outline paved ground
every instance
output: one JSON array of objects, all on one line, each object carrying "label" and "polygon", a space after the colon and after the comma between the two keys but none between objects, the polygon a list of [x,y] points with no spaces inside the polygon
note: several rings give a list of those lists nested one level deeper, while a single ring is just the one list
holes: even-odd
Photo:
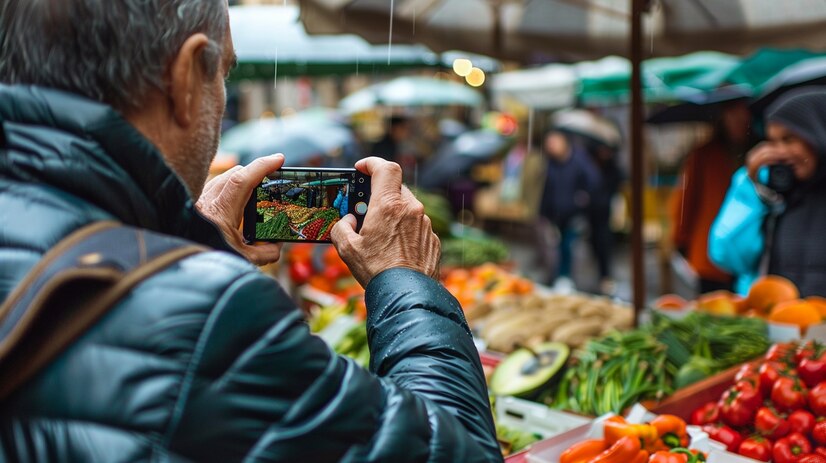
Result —
[{"label": "paved ground", "polygon": [[[507,224],[493,225],[490,231],[508,244],[511,251],[511,257],[515,262],[520,273],[540,283],[549,283],[551,262],[555,257],[552,233],[545,234],[544,243],[539,245],[540,238],[534,230]],[[646,280],[646,300],[650,302],[663,294],[663,280],[668,278],[668,273],[672,273],[671,279],[672,283],[671,290],[686,297],[694,297],[691,287],[677,275],[672,272],[670,266],[664,268],[660,262],[659,251],[653,244],[645,249],[644,256]],[[588,243],[584,236],[577,240],[574,249],[573,280],[577,290],[594,293],[599,293],[599,279],[595,261]],[[630,243],[627,238],[620,235],[616,237],[613,266],[613,275],[616,285],[614,296],[625,301],[631,301],[633,288]]]}]

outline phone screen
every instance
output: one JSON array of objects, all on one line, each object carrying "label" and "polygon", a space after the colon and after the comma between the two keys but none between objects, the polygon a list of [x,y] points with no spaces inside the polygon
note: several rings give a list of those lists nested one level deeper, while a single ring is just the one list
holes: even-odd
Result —
[{"label": "phone screen", "polygon": [[349,213],[356,216],[359,230],[366,213],[370,195],[370,178],[354,169],[304,168],[283,168],[264,178],[261,184],[254,190],[244,214],[244,237],[248,242],[267,241],[330,242],[331,229],[342,217]]}]

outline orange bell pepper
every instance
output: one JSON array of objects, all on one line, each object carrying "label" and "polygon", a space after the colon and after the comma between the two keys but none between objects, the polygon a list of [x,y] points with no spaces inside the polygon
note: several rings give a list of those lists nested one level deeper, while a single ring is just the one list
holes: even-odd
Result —
[{"label": "orange bell pepper", "polygon": [[688,457],[686,454],[678,453],[673,453],[669,451],[656,451],[650,458],[649,463],[688,463]]},{"label": "orange bell pepper", "polygon": [[689,443],[689,438],[686,427],[686,422],[682,419],[673,415],[664,414],[658,416],[648,424],[656,428],[659,438],[659,443],[663,445],[657,445],[658,450],[664,450],[681,447],[687,447]]},{"label": "orange bell pepper", "polygon": [[588,462],[603,452],[609,447],[606,441],[602,439],[593,439],[580,442],[572,446],[563,452],[559,458],[559,463],[586,463]]},{"label": "orange bell pepper", "polygon": [[640,459],[643,454],[647,455],[647,452],[641,449],[640,443],[640,439],[635,436],[626,436],[621,438],[612,445],[606,450],[587,463],[627,463],[631,462],[635,463]]},{"label": "orange bell pepper", "polygon": [[653,449],[657,444],[659,437],[657,429],[653,426],[649,424],[634,424],[628,423],[622,416],[615,416],[605,420],[603,426],[604,436],[608,444],[612,444],[627,436],[635,437],[640,441],[642,449]]}]

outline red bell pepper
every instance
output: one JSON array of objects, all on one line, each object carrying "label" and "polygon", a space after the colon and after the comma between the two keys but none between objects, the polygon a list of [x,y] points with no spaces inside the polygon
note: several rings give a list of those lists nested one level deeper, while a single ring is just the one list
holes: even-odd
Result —
[{"label": "red bell pepper", "polygon": [[773,447],[772,454],[774,463],[799,463],[800,458],[805,455],[810,454],[812,450],[811,444],[805,436],[799,433],[792,433],[785,437],[778,440]]},{"label": "red bell pepper", "polygon": [[727,425],[721,424],[710,424],[702,427],[703,431],[707,433],[711,439],[724,444],[729,451],[733,452],[737,452],[742,441],[743,441],[743,437],[736,431]]},{"label": "red bell pepper", "polygon": [[818,447],[814,449],[816,454],[826,456],[826,447]]},{"label": "red bell pepper", "polygon": [[[773,384],[771,395],[771,400],[777,408],[783,411],[792,411],[806,407],[806,400],[808,392],[807,388],[797,379],[784,377],[779,379]],[[826,391],[826,386],[823,390]]]},{"label": "red bell pepper", "polygon": [[762,398],[756,388],[751,384],[747,382],[739,382],[722,394],[720,401],[720,414],[724,422],[729,425],[737,427],[745,426],[751,423],[757,410],[760,406],[762,402]]},{"label": "red bell pepper", "polygon": [[799,376],[810,389],[826,379],[826,346],[816,342],[811,342],[808,349],[802,352],[803,356],[799,362],[797,368]]},{"label": "red bell pepper", "polygon": [[826,381],[820,383],[810,390],[808,396],[809,410],[818,416],[826,416]]},{"label": "red bell pepper", "polygon": [[817,420],[813,428],[812,433],[812,438],[815,443],[821,446],[826,446],[826,420],[821,418]]},{"label": "red bell pepper", "polygon": [[790,432],[797,432],[808,436],[811,434],[816,422],[816,417],[808,411],[804,410],[796,410],[789,415],[787,419],[790,426]]},{"label": "red bell pepper", "polygon": [[755,436],[747,439],[742,442],[738,450],[739,454],[759,461],[768,462],[771,460],[772,454],[772,442],[760,436]]},{"label": "red bell pepper", "polygon": [[755,416],[754,423],[755,430],[762,436],[773,440],[786,436],[790,431],[790,425],[786,418],[773,409],[768,407],[761,407],[757,412]]},{"label": "red bell pepper", "polygon": [[695,410],[690,417],[690,424],[700,426],[707,424],[716,422],[719,418],[719,407],[717,402],[708,402]]}]

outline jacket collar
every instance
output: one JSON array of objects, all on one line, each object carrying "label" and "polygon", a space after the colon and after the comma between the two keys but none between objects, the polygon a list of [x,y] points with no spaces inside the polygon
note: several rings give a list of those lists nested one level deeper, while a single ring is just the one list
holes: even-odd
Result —
[{"label": "jacket collar", "polygon": [[42,183],[83,199],[110,213],[123,223],[189,239],[218,249],[231,250],[215,226],[198,213],[184,184],[165,163],[160,152],[117,112],[109,106],[66,92],[34,86],[0,86],[0,115],[5,141],[0,154],[0,176],[29,183]]}]

